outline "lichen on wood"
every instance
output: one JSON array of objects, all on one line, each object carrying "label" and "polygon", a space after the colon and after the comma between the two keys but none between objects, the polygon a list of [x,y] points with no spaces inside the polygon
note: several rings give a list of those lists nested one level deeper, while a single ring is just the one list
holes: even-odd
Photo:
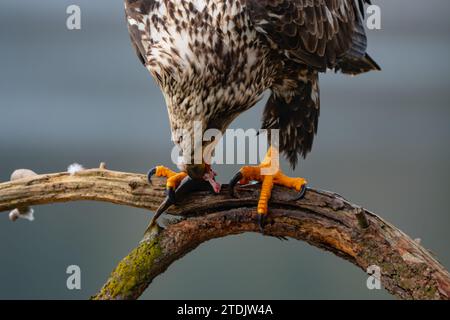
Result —
[{"label": "lichen on wood", "polygon": [[151,281],[152,270],[157,262],[157,260],[161,255],[161,249],[159,243],[159,238],[157,235],[152,239],[143,240],[139,246],[131,251],[130,254],[119,263],[111,275],[108,281],[97,295],[92,298],[99,299],[105,298],[112,299],[123,299],[138,298],[137,292],[143,292],[142,287],[146,288],[148,283]]}]

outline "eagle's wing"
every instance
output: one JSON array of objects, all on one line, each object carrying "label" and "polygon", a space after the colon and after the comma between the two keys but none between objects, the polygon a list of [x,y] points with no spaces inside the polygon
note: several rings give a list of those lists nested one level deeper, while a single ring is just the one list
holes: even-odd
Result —
[{"label": "eagle's wing", "polygon": [[136,54],[138,57],[141,63],[145,66],[146,62],[145,60],[143,51],[138,44],[140,43],[135,40],[136,39],[133,35],[133,28],[130,28],[129,26],[129,31],[131,42]]},{"label": "eagle's wing", "polygon": [[367,44],[364,29],[362,22],[363,5],[371,0],[245,0],[252,23],[259,32],[264,35],[275,48],[285,53],[289,58],[319,69],[334,68],[341,58],[348,54],[360,58],[364,57]]},{"label": "eagle's wing", "polygon": [[145,31],[145,27],[147,22],[146,18],[150,12],[154,9],[157,4],[155,0],[125,0],[125,13],[127,21],[128,29],[131,41],[134,49],[140,61],[145,65],[146,63],[146,46],[144,42],[147,42],[148,35]]}]

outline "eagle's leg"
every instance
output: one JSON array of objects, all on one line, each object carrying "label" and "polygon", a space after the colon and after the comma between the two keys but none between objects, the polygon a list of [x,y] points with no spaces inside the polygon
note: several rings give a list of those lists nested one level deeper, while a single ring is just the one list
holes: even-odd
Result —
[{"label": "eagle's leg", "polygon": [[166,192],[168,197],[173,201],[175,200],[175,191],[179,185],[187,176],[187,172],[181,172],[177,173],[163,166],[158,166],[148,171],[148,183],[153,184],[151,180],[152,176],[163,177],[167,177],[166,186]]},{"label": "eagle's leg", "polygon": [[175,203],[176,193],[177,188],[183,180],[187,177],[187,173],[183,172],[177,173],[163,166],[157,166],[149,171],[147,175],[148,182],[152,185],[152,177],[154,176],[167,178],[166,185],[166,197],[156,212],[147,228],[146,232],[154,227],[159,216],[173,204]]},{"label": "eagle's leg", "polygon": [[[205,191],[209,190],[218,193],[221,189],[217,190],[216,181],[212,178],[213,182],[200,179],[193,179],[189,177],[187,172],[183,172],[177,173],[163,166],[158,166],[148,171],[148,182],[152,185],[152,177],[154,176],[167,178],[166,185],[166,197],[159,207],[156,211],[146,231],[146,232],[153,228],[156,224],[157,220],[169,207],[182,200],[189,194],[195,191]],[[214,185],[216,189],[213,188]]]},{"label": "eagle's leg", "polygon": [[298,192],[298,196],[293,200],[299,200],[305,195],[307,181],[303,178],[295,178],[289,177],[283,174],[279,167],[278,154],[278,150],[271,146],[263,162],[258,166],[243,166],[240,170],[233,178],[230,183],[230,195],[234,197],[234,187],[237,183],[246,184],[252,181],[257,181],[261,182],[261,190],[257,208],[259,228],[263,234],[264,225],[268,212],[269,201],[271,197],[272,189],[275,184],[289,188],[294,189]]}]

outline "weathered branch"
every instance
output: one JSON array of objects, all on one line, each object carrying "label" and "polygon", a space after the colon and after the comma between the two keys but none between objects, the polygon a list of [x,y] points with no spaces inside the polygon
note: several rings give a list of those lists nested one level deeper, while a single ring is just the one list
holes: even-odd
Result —
[{"label": "weathered branch", "polygon": [[[309,189],[304,200],[294,202],[290,201],[293,195],[288,189],[275,188],[272,196],[270,217],[265,229],[266,235],[293,238],[306,241],[312,245],[332,252],[365,270],[372,265],[380,266],[382,284],[391,293],[402,299],[450,299],[450,275],[429,252],[398,229],[374,214],[348,202],[337,194]],[[169,265],[195,248],[200,244],[211,239],[246,232],[258,232],[255,210],[258,186],[239,187],[239,199],[228,198],[226,189],[219,195],[204,193],[191,195],[176,207],[170,209],[169,214],[188,217],[161,230],[153,230],[153,234],[147,234],[137,248],[121,261],[95,299],[137,299],[154,278],[166,270]],[[75,174],[60,173],[37,176],[0,184],[0,211],[42,204],[80,200],[95,200],[155,210],[165,196],[162,181],[155,180],[154,187],[148,184],[144,175],[110,171],[103,168],[82,171]]]}]

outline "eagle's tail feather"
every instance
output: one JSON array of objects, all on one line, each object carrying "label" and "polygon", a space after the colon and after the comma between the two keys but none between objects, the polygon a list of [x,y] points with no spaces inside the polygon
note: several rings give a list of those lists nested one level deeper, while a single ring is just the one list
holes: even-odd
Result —
[{"label": "eagle's tail feather", "polygon": [[264,112],[262,125],[263,129],[279,129],[279,150],[288,160],[294,169],[300,154],[303,158],[311,151],[314,137],[317,132],[320,109],[319,87],[318,82],[318,75],[316,74],[306,82],[299,80],[297,82],[297,86],[294,90],[284,91],[274,89],[266,105]]},{"label": "eagle's tail feather", "polygon": [[351,56],[346,56],[336,65],[335,70],[337,72],[341,72],[345,74],[356,75],[367,72],[372,71],[380,71],[381,69],[379,65],[366,53],[365,56],[361,58],[355,58]]}]

